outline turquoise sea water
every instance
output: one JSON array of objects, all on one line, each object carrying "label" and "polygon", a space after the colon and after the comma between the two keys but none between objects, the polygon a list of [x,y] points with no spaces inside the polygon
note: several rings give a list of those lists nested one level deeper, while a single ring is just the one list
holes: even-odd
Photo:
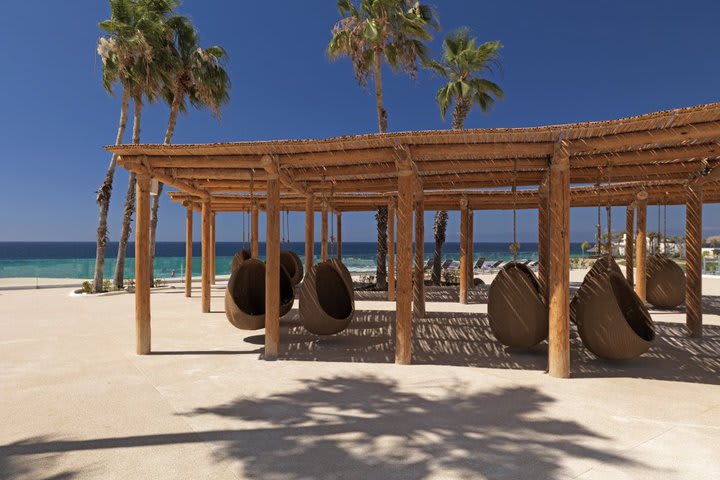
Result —
[{"label": "turquoise sea water", "polygon": [[[36,277],[45,278],[71,278],[88,279],[93,277],[95,261],[95,242],[0,242],[0,278]],[[185,260],[185,242],[158,242],[155,270],[155,276],[159,278],[180,277],[184,276]],[[371,242],[343,242],[343,261],[352,272],[373,272],[376,267],[376,244]],[[475,243],[474,250],[475,259],[482,256],[489,260],[507,260],[511,258],[508,243]],[[244,246],[240,242],[218,242],[216,246],[218,275],[229,274],[230,264],[233,255]],[[105,278],[112,278],[117,252],[117,242],[108,245],[105,267]],[[537,259],[537,243],[523,243],[518,254],[518,259]],[[459,259],[459,244],[450,242],[443,246],[443,259]],[[130,244],[125,266],[126,278],[134,278],[134,245]],[[197,241],[193,246],[193,275],[200,275],[200,245]],[[282,247],[295,251],[304,260],[304,243],[292,242]],[[434,243],[425,243],[425,256],[428,260],[434,251]],[[580,244],[571,244],[571,255],[581,255]],[[264,258],[265,244],[260,243],[260,256]],[[319,256],[320,248],[319,242],[315,247],[315,252]]]}]

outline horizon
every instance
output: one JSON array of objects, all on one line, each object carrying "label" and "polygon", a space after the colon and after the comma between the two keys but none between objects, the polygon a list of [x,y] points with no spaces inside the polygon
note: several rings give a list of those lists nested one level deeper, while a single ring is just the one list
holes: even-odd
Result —
[{"label": "horizon", "polygon": [[[486,115],[474,109],[468,118],[467,128],[534,126],[616,118],[717,101],[715,80],[720,72],[719,62],[710,62],[700,45],[714,42],[714,19],[720,11],[720,5],[707,1],[687,2],[681,10],[671,1],[655,2],[649,11],[645,5],[611,1],[602,6],[563,1],[548,5],[529,1],[507,5],[479,5],[475,2],[454,2],[438,8],[442,28],[429,46],[436,57],[445,34],[466,24],[480,42],[497,39],[503,43],[500,72],[490,77],[503,87],[506,96]],[[0,201],[7,206],[0,215],[0,241],[41,241],[49,237],[68,242],[94,241],[98,212],[94,193],[102,180],[110,156],[101,146],[111,144],[116,132],[120,99],[106,94],[100,82],[100,63],[94,48],[100,33],[97,23],[110,15],[107,3],[83,0],[70,11],[57,1],[43,5],[45,15],[38,16],[36,6],[23,2],[10,4],[0,22],[0,34],[8,67],[4,73],[2,95],[5,115],[0,118],[6,172],[0,180]],[[228,68],[233,85],[230,103],[222,110],[223,120],[219,123],[206,111],[192,111],[179,118],[174,143],[313,138],[376,132],[377,128],[371,87],[365,91],[356,84],[349,60],[329,61],[324,53],[332,26],[340,17],[332,3],[308,16],[299,3],[288,2],[279,18],[276,6],[265,4],[240,5],[224,1],[222,8],[202,9],[198,3],[186,2],[179,11],[192,17],[199,30],[202,46],[220,44],[230,53]],[[442,80],[421,70],[417,81],[383,68],[389,131],[447,129],[450,121],[442,122],[433,97]],[[508,211],[475,211],[475,242],[510,242],[512,238],[512,213]],[[162,196],[157,241],[183,240],[185,211]],[[373,242],[376,234],[373,212],[345,212],[343,237],[346,241]],[[141,143],[161,142],[168,116],[168,107],[158,104],[144,108]],[[594,240],[596,209],[576,208],[571,210],[571,242]],[[110,240],[117,242],[128,172],[117,169],[109,216]],[[519,209],[517,235],[520,242],[537,241],[537,212]],[[242,214],[218,215],[218,242],[240,238]],[[668,235],[684,234],[685,221],[683,205],[668,207]],[[703,237],[720,234],[717,205],[704,205]],[[62,33],[53,37],[54,49],[72,55],[45,55],[47,33],[59,26]],[[458,241],[459,214],[451,211],[446,240]],[[291,232],[303,232],[304,213],[290,213]],[[426,213],[425,241],[432,241],[432,211]],[[624,207],[613,208],[613,225],[624,224]],[[648,229],[657,229],[655,207],[648,210]],[[264,215],[260,215],[260,241],[265,237]],[[252,18],[237,30],[236,18]],[[305,13],[304,22],[292,21]]]}]

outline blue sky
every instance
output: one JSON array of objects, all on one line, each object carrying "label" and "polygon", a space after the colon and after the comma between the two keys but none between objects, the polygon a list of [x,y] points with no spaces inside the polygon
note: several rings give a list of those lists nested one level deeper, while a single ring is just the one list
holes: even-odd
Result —
[{"label": "blue sky", "polygon": [[[601,2],[549,1],[488,2],[435,0],[443,29],[430,47],[437,54],[443,35],[459,26],[468,26],[481,41],[499,40],[503,43],[502,70],[494,79],[503,86],[507,97],[489,114],[471,113],[466,127],[515,127],[606,119],[717,101],[720,63],[716,52],[718,1],[605,1]],[[100,32],[96,24],[109,15],[107,2],[100,0],[75,0],[68,2],[46,0],[34,2],[5,2],[0,20],[0,166],[0,241],[43,240],[94,240],[98,214],[93,194],[102,179],[110,156],[100,147],[115,140],[120,102],[103,91],[95,45]],[[323,52],[338,16],[334,2],[251,2],[186,0],[180,11],[193,18],[205,46],[220,44],[230,53],[229,71],[233,82],[230,101],[219,123],[207,111],[193,112],[179,119],[174,143],[322,137],[377,131],[372,88],[365,92],[355,82],[349,61],[329,62]],[[384,84],[390,131],[450,128],[441,119],[433,95],[442,82],[424,71],[417,81],[385,71]],[[475,241],[512,241],[512,212],[475,212]],[[181,240],[184,236],[184,211],[163,197],[158,240]],[[142,125],[142,142],[161,143],[167,120],[168,108],[162,104],[146,107]],[[374,240],[372,213],[344,214],[345,240]],[[596,213],[591,209],[573,209],[571,216],[572,241],[592,239]],[[111,202],[110,239],[117,240],[127,173],[119,169]],[[241,234],[240,214],[224,214],[218,218],[218,241],[238,240]],[[519,240],[536,240],[536,213],[519,212]],[[719,207],[705,206],[704,235],[720,233]],[[668,234],[680,234],[684,228],[684,208],[668,208]],[[291,214],[291,236],[295,241],[303,238],[302,214]],[[452,212],[447,240],[457,240],[458,216]],[[624,225],[624,209],[614,210],[613,225]],[[656,229],[657,214],[654,208],[649,212],[649,229]]]}]

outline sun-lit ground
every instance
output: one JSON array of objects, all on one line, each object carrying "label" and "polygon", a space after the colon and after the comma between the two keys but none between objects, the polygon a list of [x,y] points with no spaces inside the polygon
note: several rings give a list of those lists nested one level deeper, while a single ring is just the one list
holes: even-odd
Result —
[{"label": "sun-lit ground", "polygon": [[476,478],[629,478],[720,478],[720,280],[704,279],[705,333],[703,340],[685,336],[683,312],[652,312],[660,333],[651,352],[631,362],[604,362],[588,354],[572,329],[572,380],[558,380],[545,375],[547,348],[544,344],[529,352],[510,352],[497,343],[488,329],[485,287],[471,292],[471,305],[458,305],[456,289],[428,288],[428,316],[414,321],[414,366],[394,365],[394,304],[382,301],[381,293],[357,292],[357,315],[350,329],[335,337],[321,340],[302,331],[294,309],[282,322],[282,360],[272,362],[261,360],[263,333],[238,331],[225,320],[221,284],[213,290],[212,314],[200,314],[200,298],[185,299],[181,288],[166,288],[153,293],[153,355],[134,355],[134,301],[132,295],[70,296],[67,289],[0,291],[0,478],[261,478],[265,479]]}]

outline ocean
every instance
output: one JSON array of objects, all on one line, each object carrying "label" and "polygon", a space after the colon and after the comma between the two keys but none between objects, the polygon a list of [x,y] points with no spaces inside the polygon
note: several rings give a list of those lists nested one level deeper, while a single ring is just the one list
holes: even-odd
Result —
[{"label": "ocean", "polygon": [[[92,279],[94,272],[95,242],[0,242],[0,278],[67,278]],[[180,277],[184,276],[185,260],[185,242],[157,242],[155,276],[159,278]],[[372,242],[343,242],[343,260],[351,272],[373,272],[376,266],[376,244]],[[484,257],[488,260],[509,260],[512,256],[509,250],[509,243],[496,243],[480,242],[474,244],[474,258]],[[217,242],[216,249],[218,275],[229,274],[230,264],[233,255],[244,246],[239,242]],[[117,254],[117,241],[108,244],[105,267],[105,278],[112,278]],[[522,243],[517,255],[518,259],[537,259],[537,243]],[[447,242],[443,248],[443,259],[459,259],[459,243]],[[126,278],[134,278],[134,244],[129,245],[125,268]],[[193,275],[200,275],[201,264],[200,259],[201,247],[200,242],[193,242]],[[290,242],[281,248],[294,251],[304,260],[304,242]],[[571,243],[571,255],[579,257],[582,253],[579,243]],[[425,243],[425,260],[432,256],[435,243]],[[316,261],[319,261],[320,243],[315,243]],[[260,256],[264,258],[265,244],[260,242]]]}]

